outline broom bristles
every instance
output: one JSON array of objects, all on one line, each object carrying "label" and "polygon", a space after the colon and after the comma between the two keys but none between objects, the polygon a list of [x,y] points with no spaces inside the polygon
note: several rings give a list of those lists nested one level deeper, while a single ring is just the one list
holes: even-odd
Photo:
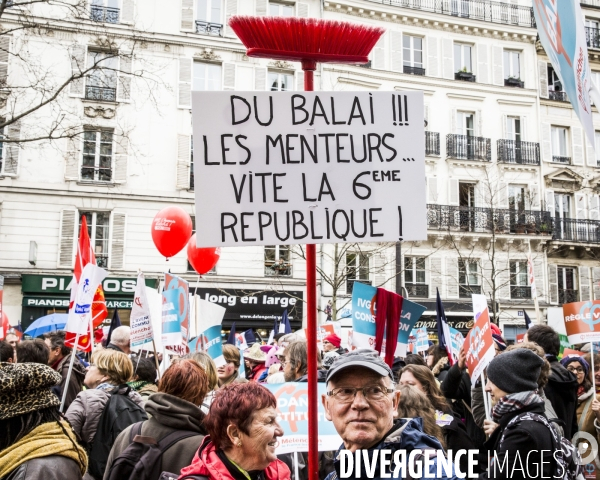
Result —
[{"label": "broom bristles", "polygon": [[310,18],[235,16],[230,19],[229,24],[247,49],[249,56],[255,56],[294,60],[313,60],[321,62],[366,62],[370,52],[384,32],[383,28],[356,24],[345,22]]}]

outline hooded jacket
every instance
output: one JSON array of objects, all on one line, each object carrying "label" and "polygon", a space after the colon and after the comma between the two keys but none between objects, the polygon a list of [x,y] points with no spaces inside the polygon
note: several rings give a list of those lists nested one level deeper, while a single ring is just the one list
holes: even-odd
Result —
[{"label": "hooded jacket", "polygon": [[[205,476],[212,480],[234,480],[235,478],[221,459],[214,445],[207,435],[202,443],[192,462],[192,464],[182,469],[180,479],[184,479],[186,476],[195,475]],[[290,480],[290,470],[281,460],[275,460],[269,464],[262,474],[264,480]]]},{"label": "hooded jacket", "polygon": [[[86,374],[86,370],[77,356],[76,356],[73,366],[73,370],[67,388],[67,393],[65,401],[64,411],[66,411],[79,393],[83,390],[83,382]],[[68,373],[71,357],[71,353],[61,359],[58,363],[55,369],[62,377],[61,383],[51,389],[61,400],[67,380]]]},{"label": "hooded jacket", "polygon": [[546,357],[551,366],[551,373],[549,377],[548,382],[544,389],[545,394],[554,408],[558,418],[565,422],[564,432],[564,436],[570,440],[578,430],[576,409],[578,405],[577,391],[579,386],[575,375],[570,372],[559,362],[555,356],[547,355]]},{"label": "hooded jacket", "polygon": [[76,462],[66,457],[58,455],[51,455],[44,457],[36,458],[28,461],[22,464],[1,480],[82,480],[82,477],[80,469]]},{"label": "hooded jacket", "polygon": [[[377,450],[388,450],[392,452],[391,458],[393,458],[395,452],[399,450],[405,450],[407,460],[412,450],[417,449],[425,450],[426,449],[441,450],[442,446],[437,439],[424,433],[421,418],[414,418],[410,419],[399,419],[388,433],[378,444],[368,450],[368,455],[370,459],[378,459],[374,469],[375,475],[370,477],[363,467],[360,475],[355,470],[351,478],[362,479],[377,480],[381,479],[380,475],[379,456],[373,454]],[[454,480],[458,478],[454,475],[455,469],[452,465],[452,475],[448,477],[444,475],[445,471],[442,468],[442,476],[437,476],[437,459],[432,455],[432,464],[429,471],[430,476],[426,477],[424,471],[422,478],[435,478],[441,480]],[[343,444],[334,455],[334,463],[335,471],[331,472],[326,478],[326,480],[337,480],[340,476],[340,452],[345,449]],[[392,475],[386,478],[398,479],[399,480],[403,478],[401,469],[397,472],[392,460],[391,470],[387,471]]]},{"label": "hooded jacket", "polygon": [[[203,424],[205,415],[199,407],[178,397],[160,392],[151,394],[144,407],[150,418],[142,423],[141,435],[151,437],[158,441],[175,431],[187,431],[196,432],[197,435],[185,438],[176,443],[164,452],[162,456],[162,471],[177,472],[191,463],[206,433]],[[105,472],[105,478],[107,478],[113,462],[130,444],[131,426],[126,429],[117,437],[109,455]]]}]

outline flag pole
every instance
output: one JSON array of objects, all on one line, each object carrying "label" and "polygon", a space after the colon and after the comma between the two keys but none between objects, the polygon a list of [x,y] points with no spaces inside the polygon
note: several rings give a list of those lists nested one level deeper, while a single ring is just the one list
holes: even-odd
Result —
[{"label": "flag pole", "polygon": [[154,337],[152,340],[152,345],[154,353],[154,357],[157,370],[159,378],[160,380],[160,374],[159,365],[156,348]]},{"label": "flag pole", "polygon": [[594,355],[595,357],[593,342],[590,342],[591,365],[592,375],[593,390],[593,394],[596,395],[596,391],[595,372],[595,360]]},{"label": "flag pole", "polygon": [[490,414],[489,401],[488,395],[486,391],[485,390],[485,378],[483,372],[481,372],[480,377],[483,392],[484,404],[486,418],[487,420],[491,420]]},{"label": "flag pole", "polygon": [[60,413],[64,413],[64,407],[68,390],[68,387],[72,373],[75,358],[77,351],[78,342],[80,337],[79,328],[76,334],[73,350],[72,349],[70,362],[65,384],[63,389],[61,402],[59,410]]}]

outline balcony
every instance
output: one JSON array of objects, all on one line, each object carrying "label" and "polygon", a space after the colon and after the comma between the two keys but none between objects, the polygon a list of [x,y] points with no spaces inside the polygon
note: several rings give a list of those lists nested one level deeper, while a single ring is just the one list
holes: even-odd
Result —
[{"label": "balcony", "polygon": [[437,132],[433,132],[425,131],[426,149],[426,155],[431,156],[440,156],[440,134]]},{"label": "balcony", "polygon": [[372,68],[372,61],[370,60],[366,63],[362,64],[358,64],[359,67],[366,68]]},{"label": "balcony", "polygon": [[497,209],[478,207],[452,206],[428,204],[427,211],[428,229],[486,233],[511,234],[549,235],[553,233],[553,221],[550,213],[545,211]]},{"label": "balcony", "polygon": [[119,24],[119,8],[114,8],[95,5],[91,5],[91,10],[90,19],[95,22],[106,23]]},{"label": "balcony", "polygon": [[264,275],[270,277],[276,276],[279,277],[288,277],[292,276],[292,267],[291,263],[287,262],[279,261],[281,262],[265,262],[264,269]]},{"label": "balcony", "polygon": [[106,87],[91,86],[87,85],[85,89],[85,98],[89,100],[101,101],[112,102],[116,102],[116,88]]},{"label": "balcony", "polygon": [[553,163],[567,164],[567,165],[571,164],[571,157],[563,156],[559,156],[553,155],[552,159]]},{"label": "balcony", "polygon": [[600,49],[600,30],[596,28],[589,27],[585,27],[586,42],[588,47],[593,48]]},{"label": "balcony", "polygon": [[517,286],[511,285],[510,288],[511,299],[531,299],[531,287],[529,286]]},{"label": "balcony", "polygon": [[507,86],[519,88],[524,88],[524,81],[521,81],[520,78],[509,77],[509,78],[504,79],[504,85]]},{"label": "balcony", "polygon": [[551,100],[563,102],[569,102],[568,96],[567,96],[566,92],[562,91],[549,91],[549,99]]},{"label": "balcony", "polygon": [[465,81],[470,82],[475,82],[476,80],[476,74],[475,76],[472,72],[468,72],[458,71],[460,72],[455,72],[455,80]]},{"label": "balcony", "polygon": [[447,134],[447,156],[450,158],[491,162],[491,140],[487,138],[470,136],[469,135]]},{"label": "balcony", "polygon": [[222,24],[213,23],[201,20],[196,20],[195,22],[196,28],[195,32],[199,34],[209,35],[216,36],[222,36],[223,28]]},{"label": "balcony", "polygon": [[600,244],[600,221],[596,220],[562,218],[554,218],[554,227],[553,240],[559,240],[571,242],[591,243]]},{"label": "balcony", "polygon": [[413,284],[409,283],[404,285],[408,293],[408,296],[410,297],[429,298],[429,289],[428,285],[424,284]]},{"label": "balcony", "polygon": [[539,143],[501,139],[497,141],[497,150],[498,162],[501,163],[527,165],[540,165],[540,150]]},{"label": "balcony", "polygon": [[415,75],[424,76],[425,74],[425,68],[405,65],[403,67],[403,73],[406,74],[411,74]]},{"label": "balcony", "polygon": [[559,304],[578,302],[578,290],[568,289],[560,289],[559,287],[558,291],[559,297]]},{"label": "balcony", "polygon": [[112,179],[112,167],[101,167],[87,166],[83,165],[81,169],[81,178],[82,182],[110,182]]},{"label": "balcony", "polygon": [[498,1],[482,0],[368,0],[368,2],[418,10],[452,16],[508,25],[513,25],[525,27],[535,28],[536,25],[532,7],[514,5]]},{"label": "balcony", "polygon": [[357,279],[353,279],[347,278],[346,281],[346,294],[351,295],[353,290],[354,283],[357,282],[368,285],[372,285],[372,282],[369,280]]},{"label": "balcony", "polygon": [[459,285],[459,298],[471,298],[472,294],[481,294],[481,286],[479,285]]}]

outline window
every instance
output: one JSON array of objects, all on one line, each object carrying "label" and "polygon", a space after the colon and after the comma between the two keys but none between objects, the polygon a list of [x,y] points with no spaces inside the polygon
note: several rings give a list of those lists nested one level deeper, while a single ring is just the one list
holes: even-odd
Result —
[{"label": "window", "polygon": [[369,277],[369,256],[363,253],[357,252],[350,253],[346,253],[346,293],[351,295],[353,287],[355,281],[362,283],[370,284]]},{"label": "window", "polygon": [[193,62],[193,69],[192,90],[201,91],[210,91],[221,90],[221,64],[214,64],[199,62]]},{"label": "window", "polygon": [[91,15],[90,17],[92,21],[107,23],[119,23],[119,0],[92,0],[91,5]]},{"label": "window", "polygon": [[285,17],[294,16],[294,6],[280,3],[270,2],[269,5],[269,16],[281,16]]},{"label": "window", "polygon": [[512,78],[516,79],[520,79],[520,52],[516,51],[504,50],[504,78],[507,79]]},{"label": "window", "polygon": [[464,260],[460,259],[458,263],[459,265],[459,297],[464,298],[470,298],[473,293],[477,294],[481,294],[481,288],[479,284],[478,265],[477,261],[471,260]]},{"label": "window", "polygon": [[527,265],[527,260],[521,260],[519,261],[510,261],[510,282],[511,298],[516,299],[527,299],[531,298],[531,288],[528,284]]},{"label": "window", "polygon": [[565,127],[551,126],[552,148],[553,162],[561,163],[570,164],[571,159],[568,155],[567,143],[568,133],[568,129]]},{"label": "window", "polygon": [[109,238],[110,212],[101,212],[81,211],[80,215],[78,233],[80,230],[82,217],[85,216],[86,218],[90,240],[96,258],[96,262],[99,267],[108,268]]},{"label": "window", "polygon": [[294,75],[285,73],[275,73],[269,72],[268,77],[268,84],[271,91],[289,91],[293,90],[293,85]]},{"label": "window", "polygon": [[467,112],[457,112],[457,132],[459,135],[474,136],[474,117],[473,113]]},{"label": "window", "polygon": [[423,66],[423,39],[420,37],[407,35],[403,35],[403,69],[404,73],[424,75],[425,72]]},{"label": "window", "polygon": [[563,219],[568,218],[572,218],[571,214],[572,212],[572,197],[570,194],[558,193],[555,192],[554,197],[554,203],[555,217]]},{"label": "window", "polygon": [[110,182],[112,178],[113,132],[108,130],[87,130],[84,132],[83,151],[83,156],[81,174],[81,179],[91,181]]},{"label": "window", "polygon": [[116,98],[118,58],[115,54],[105,52],[93,51],[88,51],[87,68],[92,69],[87,77],[86,82],[85,98],[93,100],[115,102]]},{"label": "window", "polygon": [[405,286],[410,296],[421,297],[429,297],[428,286],[426,283],[426,272],[425,257],[412,257],[408,256],[404,258],[404,272]]},{"label": "window", "polygon": [[548,64],[548,87],[549,91],[553,91],[557,92],[562,91],[562,84],[557,74],[549,62]]},{"label": "window", "polygon": [[212,23],[221,24],[221,0],[197,0],[197,8],[196,15],[198,20],[204,21]]},{"label": "window", "polygon": [[526,204],[525,200],[527,196],[527,187],[524,185],[509,184],[508,189],[508,197],[509,209],[516,211],[521,211],[526,209]]},{"label": "window", "polygon": [[455,72],[459,72],[472,73],[472,65],[471,58],[472,46],[463,44],[455,43],[454,46],[454,60]]},{"label": "window", "polygon": [[518,142],[522,141],[521,134],[521,124],[520,117],[516,117],[508,116],[506,119],[506,131],[507,139],[512,140]]},{"label": "window", "polygon": [[[600,166],[600,133],[599,131],[595,131],[595,154],[596,162],[597,166]],[[0,159],[2,158],[1,153],[2,148],[0,142]]]},{"label": "window", "polygon": [[264,247],[264,260],[265,276],[292,276],[292,267],[290,259],[290,247],[281,245],[269,245]]},{"label": "window", "polygon": [[577,276],[576,268],[572,267],[561,267],[557,267],[558,279],[558,283],[559,303],[564,304],[564,303],[578,302],[578,294],[576,280]]}]

